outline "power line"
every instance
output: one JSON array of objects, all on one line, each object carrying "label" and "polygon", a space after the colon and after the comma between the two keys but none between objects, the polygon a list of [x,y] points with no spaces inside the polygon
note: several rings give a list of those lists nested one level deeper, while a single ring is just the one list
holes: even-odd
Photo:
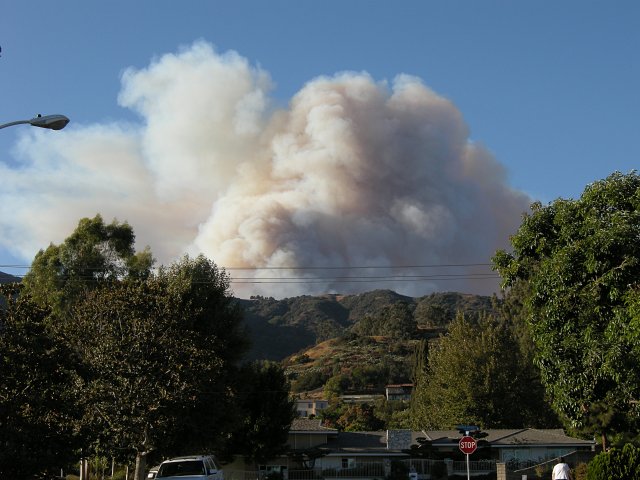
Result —
[{"label": "power line", "polygon": [[240,281],[231,279],[230,284],[315,284],[338,283],[372,283],[403,282],[408,283],[415,282],[438,281],[461,280],[497,280],[502,278],[498,276],[492,277],[470,277],[446,278],[438,278],[408,279],[404,280],[398,279],[390,279],[370,280],[366,279],[358,280],[336,279],[300,279],[281,281],[271,280],[263,281],[259,279],[245,280]]},{"label": "power line", "polygon": [[[363,265],[345,266],[305,266],[283,267],[219,267],[220,271],[229,272],[229,284],[307,284],[346,283],[425,282],[432,281],[475,281],[496,280],[501,277],[494,272],[471,272],[457,273],[435,272],[427,274],[376,273],[373,271],[403,270],[438,269],[454,269],[476,267],[487,267],[493,265],[489,263],[449,263],[445,264],[386,265],[368,266]],[[306,276],[262,276],[258,275],[250,276],[233,276],[232,271],[242,275],[242,272],[265,272],[268,271],[315,272]],[[327,272],[370,271],[370,274],[350,275],[335,275],[321,274]],[[69,276],[67,278],[75,277],[79,281],[93,281],[98,278],[90,274]],[[0,268],[18,268],[29,269],[32,267],[25,265],[0,265]],[[101,268],[77,267],[76,268],[86,271],[101,270]],[[13,275],[20,279],[25,275]],[[199,283],[214,283],[212,282],[195,282]]]},{"label": "power line", "polygon": [[[430,268],[445,268],[464,267],[491,266],[491,263],[462,263],[458,264],[441,264],[395,265],[373,265],[335,266],[281,266],[259,267],[217,266],[222,270],[241,270],[249,271],[272,270],[345,270],[368,269],[407,269]],[[31,265],[7,264],[0,264],[0,268],[31,269]],[[87,270],[99,270],[103,267],[75,266],[77,268],[81,268]]]}]

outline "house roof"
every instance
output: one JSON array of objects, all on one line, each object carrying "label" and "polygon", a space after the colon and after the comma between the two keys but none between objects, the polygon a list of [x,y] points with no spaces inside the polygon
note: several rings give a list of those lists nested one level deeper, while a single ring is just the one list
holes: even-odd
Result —
[{"label": "house roof", "polygon": [[[418,445],[418,439],[423,438],[432,442],[433,446],[447,449],[456,448],[462,435],[456,430],[426,431],[407,431],[409,430],[366,432],[343,432],[322,426],[321,419],[295,418],[289,431],[293,434],[307,434],[326,435],[326,442],[320,446],[328,455],[341,456],[347,455],[360,456],[406,456],[412,445]],[[487,435],[483,440],[488,442],[492,448],[539,447],[554,447],[589,448],[595,444],[595,440],[586,440],[569,437],[562,429],[491,429],[483,430]]]},{"label": "house roof", "polygon": [[295,418],[292,423],[290,428],[290,432],[301,433],[336,433],[339,432],[335,429],[333,429],[322,426],[322,419],[299,418]]},{"label": "house roof", "polygon": [[[541,445],[550,446],[589,446],[594,445],[594,441],[574,438],[569,436],[561,429],[537,429],[525,428],[523,429],[492,429],[482,430],[489,435],[483,439],[490,443],[492,447],[535,446]],[[415,440],[421,436],[429,440],[435,445],[457,444],[462,435],[456,430],[446,430],[444,431],[424,431],[416,436],[414,431]]]}]

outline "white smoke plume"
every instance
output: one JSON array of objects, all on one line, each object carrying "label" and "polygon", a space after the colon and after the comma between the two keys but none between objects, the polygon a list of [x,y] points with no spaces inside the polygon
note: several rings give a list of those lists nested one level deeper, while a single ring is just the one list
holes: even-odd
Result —
[{"label": "white smoke plume", "polygon": [[[123,74],[119,104],[140,114],[140,124],[71,125],[61,133],[27,131],[15,149],[16,163],[0,163],[0,245],[29,260],[50,242],[59,243],[72,232],[80,218],[101,213],[105,220],[127,220],[136,231],[139,247],[149,244],[160,263],[167,264],[185,253],[203,253],[231,272],[235,295],[263,294],[278,297],[334,291],[348,293],[386,287],[415,296],[445,289],[487,294],[497,289],[497,279],[469,280],[475,268],[487,274],[490,267],[428,269],[426,265],[487,263],[496,249],[507,245],[531,199],[508,186],[504,169],[486,149],[470,141],[468,129],[456,107],[412,76],[400,75],[390,83],[374,81],[367,73],[345,73],[311,80],[281,109],[270,97],[273,85],[269,75],[234,52],[220,54],[207,42],[197,42],[176,54],[166,54],[141,70],[129,69]],[[466,276],[456,281],[440,281],[424,277],[454,273]],[[264,283],[243,283],[243,278],[262,278]],[[361,277],[347,282],[337,281],[335,277]]]}]

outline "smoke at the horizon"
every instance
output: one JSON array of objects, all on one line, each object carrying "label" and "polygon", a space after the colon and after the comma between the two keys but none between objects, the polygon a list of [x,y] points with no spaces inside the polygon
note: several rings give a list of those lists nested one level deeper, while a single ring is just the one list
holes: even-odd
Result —
[{"label": "smoke at the horizon", "polygon": [[[292,283],[234,283],[233,291],[240,296],[255,294],[281,296],[332,291],[353,292],[387,287],[415,296],[446,289],[488,294],[496,290],[497,280],[403,281],[340,283],[324,277],[389,275],[395,271],[364,268],[377,267],[486,263],[497,248],[506,247],[530,201],[526,195],[508,186],[504,169],[485,148],[472,142],[461,114],[451,102],[433,92],[415,77],[400,75],[391,82],[377,82],[365,73],[345,73],[313,79],[296,94],[285,108],[277,108],[271,97],[272,82],[269,75],[235,53],[219,54],[206,42],[198,42],[177,54],[167,54],[142,70],[128,69],[123,76],[119,104],[140,114],[141,122],[72,126],[53,136],[29,130],[15,148],[16,164],[0,164],[3,187],[0,197],[0,245],[27,260],[51,242],[59,243],[72,232],[80,218],[100,214],[107,220],[129,221],[136,233],[139,249],[148,244],[161,264],[167,264],[185,253],[204,253],[220,266],[249,268],[230,271],[233,277],[282,277]],[[402,268],[401,275],[425,275],[425,268]],[[302,267],[323,267],[335,270],[317,270]],[[302,277],[315,283],[297,283]]]}]

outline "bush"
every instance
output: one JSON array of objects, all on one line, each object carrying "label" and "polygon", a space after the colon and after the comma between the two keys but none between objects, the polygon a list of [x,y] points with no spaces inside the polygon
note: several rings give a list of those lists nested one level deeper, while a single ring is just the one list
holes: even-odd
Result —
[{"label": "bush", "polygon": [[409,478],[409,467],[402,463],[397,461],[392,461],[390,474],[385,478],[388,480],[405,480]]},{"label": "bush", "polygon": [[[126,473],[127,475],[126,467],[121,467],[115,471],[113,477],[109,477],[109,480],[125,480],[127,477]],[[133,474],[130,470],[128,478],[132,478]],[[149,465],[146,466],[149,467]]]},{"label": "bush", "polygon": [[587,478],[587,468],[588,468],[586,463],[579,463],[576,467],[574,471],[574,479],[577,480],[586,480]]},{"label": "bush", "polygon": [[320,372],[316,370],[312,370],[301,375],[297,380],[293,382],[292,387],[292,392],[300,392],[314,390],[324,385],[327,377]]},{"label": "bush", "polygon": [[280,472],[273,471],[268,473],[262,478],[265,480],[283,480],[283,474]]},{"label": "bush", "polygon": [[436,480],[442,479],[446,479],[448,474],[447,466],[445,462],[438,462],[433,464],[431,468],[431,472],[430,473],[432,478]]},{"label": "bush", "polygon": [[607,452],[603,452],[595,456],[589,464],[587,468],[587,480],[624,480],[640,478],[640,449],[632,444],[627,444],[621,449],[613,448]]}]

